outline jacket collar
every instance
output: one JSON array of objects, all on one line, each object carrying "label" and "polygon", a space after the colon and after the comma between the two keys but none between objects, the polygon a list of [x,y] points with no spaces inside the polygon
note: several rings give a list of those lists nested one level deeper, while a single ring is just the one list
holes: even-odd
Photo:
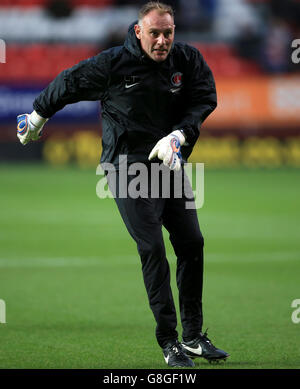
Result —
[{"label": "jacket collar", "polygon": [[125,48],[134,55],[139,58],[140,58],[144,55],[142,51],[140,43],[135,34],[134,27],[134,25],[138,23],[138,21],[136,21],[130,25],[128,31],[124,44]]}]

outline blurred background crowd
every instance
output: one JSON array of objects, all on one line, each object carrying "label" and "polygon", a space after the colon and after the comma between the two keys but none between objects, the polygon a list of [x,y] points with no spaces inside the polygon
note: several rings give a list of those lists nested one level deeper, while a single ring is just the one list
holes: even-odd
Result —
[{"label": "blurred background crowd", "polygon": [[[215,76],[219,103],[217,110],[208,118],[203,127],[201,137],[192,156],[192,161],[204,162],[209,166],[284,166],[300,167],[300,52],[296,52],[300,44],[300,0],[164,0],[175,8],[176,40],[188,42],[198,48],[204,56]],[[32,103],[36,95],[61,71],[109,47],[122,44],[129,25],[136,20],[138,8],[147,1],[131,0],[0,0],[0,37],[2,44],[2,59],[0,63],[0,161],[31,160],[43,160],[53,164],[77,163],[81,166],[97,166],[101,150],[101,127],[100,114],[101,108],[97,102],[83,102],[66,107],[47,123],[45,134],[40,142],[24,147],[18,144],[15,133],[16,114],[32,111]]]}]

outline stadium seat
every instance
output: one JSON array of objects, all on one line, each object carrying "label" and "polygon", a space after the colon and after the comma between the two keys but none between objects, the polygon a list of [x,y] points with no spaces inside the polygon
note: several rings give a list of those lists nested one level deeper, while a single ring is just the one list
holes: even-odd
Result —
[{"label": "stadium seat", "polygon": [[54,77],[61,71],[74,65],[84,59],[91,57],[97,53],[97,48],[93,45],[76,45],[56,44],[52,45],[40,44],[25,45],[15,44],[9,46],[7,49],[7,62],[1,66],[0,80],[5,82],[14,81],[35,81],[33,82],[50,80]]}]

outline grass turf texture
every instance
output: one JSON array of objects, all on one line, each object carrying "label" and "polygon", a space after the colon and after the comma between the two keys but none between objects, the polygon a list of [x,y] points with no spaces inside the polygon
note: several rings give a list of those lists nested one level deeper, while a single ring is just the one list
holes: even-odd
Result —
[{"label": "grass turf texture", "polygon": [[[95,190],[98,179],[94,170],[85,171],[72,167],[62,169],[31,165],[0,165],[1,188],[0,197],[0,298],[6,302],[6,324],[0,324],[0,368],[92,368],[96,369],[133,368],[166,368],[161,351],[156,343],[154,335],[155,323],[148,304],[135,244],[128,235],[112,199],[99,200],[96,196]],[[300,296],[299,284],[300,262],[299,216],[300,170],[229,170],[219,171],[205,170],[205,204],[198,214],[205,239],[204,317],[204,329],[209,326],[209,335],[217,346],[229,352],[231,356],[226,364],[214,366],[201,359],[196,360],[196,368],[205,369],[282,369],[299,368],[300,346],[300,324],[293,324],[291,302]],[[172,273],[173,293],[177,303],[177,293],[175,281],[175,256],[165,233],[167,251]]]}]

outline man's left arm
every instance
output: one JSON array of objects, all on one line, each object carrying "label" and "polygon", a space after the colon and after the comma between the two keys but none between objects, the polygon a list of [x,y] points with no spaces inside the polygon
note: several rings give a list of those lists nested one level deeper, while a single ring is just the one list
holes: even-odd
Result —
[{"label": "man's left arm", "polygon": [[181,150],[181,146],[188,146],[193,147],[199,137],[201,125],[207,117],[217,106],[217,99],[214,79],[211,71],[202,56],[197,49],[192,48],[191,57],[189,61],[189,68],[186,74],[184,81],[185,94],[183,112],[180,122],[173,126],[172,131],[169,135],[159,140],[150,153],[148,159],[151,160],[156,157],[163,161],[164,164],[173,170],[180,170],[182,161]]},{"label": "man's left arm", "polygon": [[173,131],[178,130],[182,130],[185,137],[185,144],[194,145],[200,133],[200,127],[209,114],[213,112],[217,105],[217,97],[215,83],[213,75],[209,67],[200,53],[197,49],[192,48],[191,55],[188,67],[188,71],[184,78],[185,98],[185,105],[180,122],[173,126]]}]

